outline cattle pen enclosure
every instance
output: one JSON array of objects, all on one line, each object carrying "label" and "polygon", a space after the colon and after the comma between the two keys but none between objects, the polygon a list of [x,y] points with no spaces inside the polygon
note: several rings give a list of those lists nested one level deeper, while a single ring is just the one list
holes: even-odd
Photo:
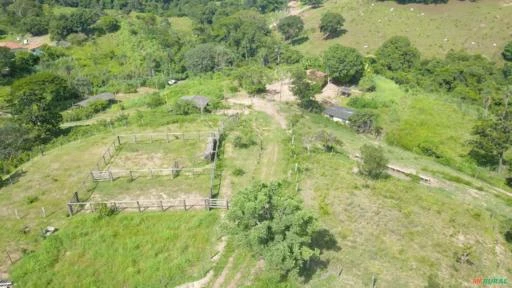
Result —
[{"label": "cattle pen enclosure", "polygon": [[67,204],[69,214],[73,215],[80,211],[86,211],[93,212],[104,206],[118,210],[128,210],[141,212],[149,210],[166,211],[172,209],[183,209],[202,208],[206,209],[219,208],[227,209],[229,205],[227,200],[212,198],[217,164],[217,149],[219,145],[221,130],[214,131],[159,133],[117,135],[100,157],[96,164],[87,174],[78,190],[74,192],[70,200]]}]

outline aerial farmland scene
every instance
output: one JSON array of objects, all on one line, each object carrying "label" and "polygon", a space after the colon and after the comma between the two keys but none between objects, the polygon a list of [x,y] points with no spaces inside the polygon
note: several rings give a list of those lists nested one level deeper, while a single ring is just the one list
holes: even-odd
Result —
[{"label": "aerial farmland scene", "polygon": [[2,0],[0,8],[0,288],[93,287],[263,288],[328,287],[413,288],[512,287],[512,0],[44,0]]}]

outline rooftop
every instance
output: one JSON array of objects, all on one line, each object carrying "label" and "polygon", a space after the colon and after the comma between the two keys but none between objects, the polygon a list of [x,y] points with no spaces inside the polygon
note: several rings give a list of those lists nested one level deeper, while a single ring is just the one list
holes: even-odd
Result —
[{"label": "rooftop", "polygon": [[337,106],[332,106],[327,108],[326,108],[323,113],[334,118],[336,118],[347,121],[352,116],[355,111],[351,109],[345,107]]}]

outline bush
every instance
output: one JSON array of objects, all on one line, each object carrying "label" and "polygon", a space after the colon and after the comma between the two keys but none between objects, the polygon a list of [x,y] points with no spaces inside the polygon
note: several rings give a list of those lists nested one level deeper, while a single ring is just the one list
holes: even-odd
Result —
[{"label": "bush", "polygon": [[188,115],[198,113],[200,112],[198,108],[192,103],[190,101],[178,100],[174,105],[172,109],[172,112],[177,115]]},{"label": "bush", "polygon": [[359,166],[360,173],[373,179],[377,179],[383,177],[387,168],[388,160],[384,155],[382,148],[367,144],[366,144],[361,147],[361,156],[362,160]]},{"label": "bush", "polygon": [[81,108],[77,108],[66,111],[62,113],[63,119],[64,122],[68,122],[86,120],[92,118],[96,114],[100,112],[105,110],[110,107],[110,102],[103,100],[92,101],[88,106]]},{"label": "bush", "polygon": [[155,108],[156,108],[165,104],[165,102],[164,98],[159,95],[158,93],[154,93],[154,94],[149,95],[146,104],[147,107],[152,109]]},{"label": "bush", "polygon": [[512,61],[512,41],[509,41],[505,46],[503,51],[502,54],[503,58],[507,61]]},{"label": "bush", "polygon": [[27,205],[32,204],[38,201],[39,199],[39,197],[35,195],[29,195],[24,198],[24,200]]},{"label": "bush", "polygon": [[235,176],[241,176],[245,175],[246,172],[244,172],[246,171],[240,168],[237,168],[233,170],[232,174]]},{"label": "bush", "polygon": [[366,75],[361,78],[358,85],[361,90],[365,92],[374,92],[376,89],[376,83],[373,75],[369,74],[371,75]]},{"label": "bush", "polygon": [[103,217],[107,217],[112,216],[118,214],[119,210],[117,207],[110,207],[105,203],[99,203],[101,204],[96,204],[95,210],[97,211],[98,215],[98,217],[102,218]]}]

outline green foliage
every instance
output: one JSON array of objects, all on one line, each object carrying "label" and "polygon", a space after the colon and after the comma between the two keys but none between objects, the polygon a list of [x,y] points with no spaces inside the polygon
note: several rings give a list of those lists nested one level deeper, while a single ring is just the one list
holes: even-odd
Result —
[{"label": "green foliage", "polygon": [[300,16],[292,15],[294,16],[289,16],[282,18],[279,22],[277,26],[277,28],[279,31],[283,36],[285,40],[290,40],[295,38],[299,36],[302,32],[304,28],[304,23]]},{"label": "green foliage", "polygon": [[119,30],[120,28],[120,23],[117,19],[112,16],[107,15],[99,18],[99,19],[92,27],[95,32],[99,35],[103,35],[109,33],[113,33]]},{"label": "green foliage", "polygon": [[148,98],[146,104],[147,107],[153,109],[161,106],[165,104],[165,100],[159,93],[155,93],[148,96],[146,97]]},{"label": "green foliage", "polygon": [[4,47],[0,47],[0,76],[1,76],[0,80],[0,84],[4,84],[1,82],[6,82],[10,76],[14,74],[15,62],[15,55],[8,48]]},{"label": "green foliage", "polygon": [[22,30],[33,35],[34,36],[39,36],[44,35],[48,33],[49,26],[49,22],[48,17],[41,16],[43,17],[27,17],[22,19],[20,25],[22,28]]},{"label": "green foliage", "polygon": [[113,206],[109,206],[105,203],[99,203],[101,204],[96,204],[96,207],[94,208],[97,212],[99,218],[108,217],[113,216],[119,213],[119,209],[117,207]]},{"label": "green foliage", "polygon": [[[358,84],[359,89],[365,92],[373,92],[377,89],[376,88],[375,76],[371,74],[365,74],[360,80]],[[355,98],[350,98],[353,99]]]},{"label": "green foliage", "polygon": [[201,44],[189,50],[185,53],[184,60],[185,65],[190,72],[196,74],[216,71],[232,65],[235,58],[231,50],[228,49],[221,45],[213,43],[204,43],[206,44]]},{"label": "green foliage", "polygon": [[473,132],[474,138],[469,143],[471,146],[470,156],[474,159],[481,165],[497,167],[500,173],[504,163],[504,153],[512,147],[512,116],[510,111],[504,110],[497,115],[489,119],[484,119],[475,125]]},{"label": "green foliage", "polygon": [[349,121],[349,125],[356,133],[360,133],[373,134],[377,136],[381,134],[381,128],[377,124],[377,114],[372,111],[357,111],[352,115],[350,116]]},{"label": "green foliage", "polygon": [[34,203],[38,201],[39,199],[40,198],[36,195],[29,195],[24,198],[24,202],[29,205]]},{"label": "green foliage", "polygon": [[[0,137],[0,161],[8,162],[12,161],[19,156],[23,151],[27,150],[31,146],[33,139],[31,139],[29,131],[25,128],[15,123],[8,121],[0,124],[0,135],[3,137]],[[6,166],[9,163],[5,163]]]},{"label": "green foliage", "polygon": [[303,209],[301,203],[293,196],[285,191],[283,185],[279,183],[273,183],[267,184],[257,183],[235,194],[231,207],[227,215],[231,234],[254,251],[264,257],[268,267],[279,271],[284,275],[297,273],[305,266],[318,256],[318,250],[314,249],[312,243],[312,237],[317,228],[316,219],[309,213]]},{"label": "green foliage", "polygon": [[502,54],[503,58],[507,61],[512,61],[512,41],[509,41],[505,46],[503,51]]},{"label": "green foliage", "polygon": [[55,135],[63,118],[59,112],[71,105],[71,102],[80,96],[73,87],[70,87],[66,80],[53,74],[45,72],[41,72],[21,79],[14,82],[11,88],[11,93],[6,101],[10,109],[16,120],[34,132],[39,141],[47,141],[51,135]]},{"label": "green foliage", "polygon": [[256,144],[257,144],[257,137],[251,124],[249,121],[239,121],[237,129],[236,134],[233,140],[233,143],[234,147],[241,149],[246,149]]},{"label": "green foliage", "polygon": [[232,173],[233,175],[238,177],[241,176],[245,175],[246,173],[246,171],[241,168],[235,168]]},{"label": "green foliage", "polygon": [[67,41],[74,45],[80,45],[87,41],[88,39],[87,35],[83,33],[70,33],[66,38]]},{"label": "green foliage", "polygon": [[384,155],[383,148],[375,146],[369,144],[365,144],[360,148],[361,156],[361,161],[359,167],[360,173],[373,179],[378,179],[384,176],[387,168],[388,160]]},{"label": "green foliage", "polygon": [[331,79],[336,82],[344,84],[357,83],[363,75],[364,65],[363,57],[356,49],[342,46],[338,44],[334,44],[324,54],[323,58],[326,71]]},{"label": "green foliage", "polygon": [[96,114],[105,110],[110,107],[110,102],[103,100],[97,100],[89,103],[86,107],[82,107],[76,108],[66,111],[62,113],[64,123],[65,122],[78,121],[92,118]]},{"label": "green foliage", "polygon": [[406,72],[411,70],[417,66],[420,60],[420,52],[413,46],[408,38],[403,36],[394,36],[383,43],[376,52],[377,61],[376,70],[379,73],[386,75],[388,71],[393,72]]},{"label": "green foliage", "polygon": [[320,6],[324,3],[324,0],[304,0],[300,1],[300,2],[306,5],[310,5],[314,8],[318,8]]},{"label": "green foliage", "polygon": [[264,17],[254,11],[241,11],[227,17],[223,17],[213,23],[212,28],[212,35],[215,40],[226,45],[234,51],[236,55],[246,60],[257,55],[260,49],[266,47],[271,38],[271,32],[267,23]]},{"label": "green foliage", "polygon": [[343,142],[337,137],[333,134],[324,130],[322,130],[311,136],[304,139],[304,143],[308,152],[318,147],[320,151],[329,153],[334,152],[340,152],[341,147],[343,146]]},{"label": "green foliage", "polygon": [[99,14],[95,11],[87,9],[79,9],[69,14],[60,14],[53,18],[50,24],[49,28],[49,32],[52,38],[56,40],[61,40],[65,38],[72,33],[83,33],[87,35],[91,34],[94,30],[93,25],[99,18]]},{"label": "green foliage", "polygon": [[321,107],[314,97],[320,91],[320,87],[315,85],[310,82],[307,78],[306,72],[303,70],[298,70],[293,73],[293,78],[292,83],[291,90],[295,96],[299,97],[299,105],[300,107],[309,111],[320,111]]},{"label": "green foliage", "polygon": [[250,95],[258,94],[262,93],[266,91],[266,85],[268,81],[267,71],[263,68],[255,66],[248,66],[238,69],[235,75],[235,79],[237,79],[240,86],[247,91]]},{"label": "green foliage", "polygon": [[172,112],[177,115],[189,115],[199,113],[200,111],[194,104],[189,101],[179,100],[177,101],[176,101],[172,108]]},{"label": "green foliage", "polygon": [[322,33],[324,34],[324,38],[334,38],[340,35],[344,31],[343,26],[345,20],[341,14],[332,12],[327,12],[322,15],[322,16],[320,20],[320,24],[319,28]]}]

